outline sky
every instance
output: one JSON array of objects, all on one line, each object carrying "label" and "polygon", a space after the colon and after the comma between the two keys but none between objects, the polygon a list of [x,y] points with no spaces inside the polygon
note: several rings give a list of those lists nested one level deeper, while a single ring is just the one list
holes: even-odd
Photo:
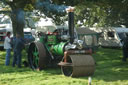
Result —
[{"label": "sky", "polygon": [[56,24],[52,23],[52,19],[48,18],[47,19],[41,18],[40,19],[39,23],[38,21],[36,25],[39,26],[46,26],[50,25],[54,25]]}]

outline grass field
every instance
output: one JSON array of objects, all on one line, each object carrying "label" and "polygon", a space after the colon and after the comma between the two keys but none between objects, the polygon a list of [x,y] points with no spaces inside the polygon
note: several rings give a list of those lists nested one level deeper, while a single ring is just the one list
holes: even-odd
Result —
[{"label": "grass field", "polygon": [[[61,74],[61,72],[60,68],[56,68],[48,69],[41,71],[33,71],[29,68],[24,68],[26,67],[21,68],[17,68],[17,67],[14,68],[10,66],[4,66],[5,58],[5,53],[4,51],[0,51],[0,85],[88,85],[88,77],[83,77],[75,78],[67,77]],[[122,62],[121,60],[122,54],[122,50],[120,49],[108,49],[99,48],[98,50],[93,56],[96,62],[96,69],[94,75],[90,78],[92,78],[92,85],[128,85],[128,61],[126,62]],[[25,51],[24,54],[24,59],[25,57]]]}]

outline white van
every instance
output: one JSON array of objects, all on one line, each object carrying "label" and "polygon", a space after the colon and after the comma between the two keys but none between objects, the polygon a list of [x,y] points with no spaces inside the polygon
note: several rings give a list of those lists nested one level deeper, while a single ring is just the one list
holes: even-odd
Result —
[{"label": "white van", "polygon": [[99,38],[99,45],[103,47],[122,47],[122,42],[121,41],[124,37],[128,36],[128,28],[116,27],[108,27],[106,28],[101,27],[97,28],[90,28],[90,29],[95,31],[102,34],[101,35]]},{"label": "white van", "polygon": [[7,32],[12,32],[12,25],[11,20],[8,16],[1,14],[0,15],[0,47],[3,47],[4,45],[4,40]]}]

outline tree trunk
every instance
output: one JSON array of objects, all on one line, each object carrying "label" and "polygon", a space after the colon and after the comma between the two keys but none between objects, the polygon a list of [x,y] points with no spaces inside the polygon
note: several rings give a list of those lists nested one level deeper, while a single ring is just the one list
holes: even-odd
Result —
[{"label": "tree trunk", "polygon": [[24,14],[22,10],[23,9],[12,9],[11,19],[12,23],[13,30],[13,34],[15,37],[17,33],[18,34],[23,37],[24,37],[23,28],[24,30],[25,23],[24,18]]}]

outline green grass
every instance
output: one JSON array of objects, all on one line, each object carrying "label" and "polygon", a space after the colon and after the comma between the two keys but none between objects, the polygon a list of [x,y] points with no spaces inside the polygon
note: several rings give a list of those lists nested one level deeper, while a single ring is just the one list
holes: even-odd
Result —
[{"label": "green grass", "polygon": [[[83,77],[75,78],[67,77],[61,74],[61,72],[60,68],[56,68],[48,69],[41,71],[33,71],[29,68],[24,68],[26,67],[21,68],[17,68],[17,67],[14,68],[10,66],[4,66],[5,58],[5,53],[4,51],[0,51],[0,85],[88,85],[88,77]],[[120,49],[107,49],[99,48],[99,49],[93,56],[96,62],[96,69],[94,74],[92,77],[92,85],[128,85],[128,62],[125,63],[121,61],[122,55],[122,50]],[[26,56],[25,52],[23,52],[23,60],[27,58],[24,57]]]}]

